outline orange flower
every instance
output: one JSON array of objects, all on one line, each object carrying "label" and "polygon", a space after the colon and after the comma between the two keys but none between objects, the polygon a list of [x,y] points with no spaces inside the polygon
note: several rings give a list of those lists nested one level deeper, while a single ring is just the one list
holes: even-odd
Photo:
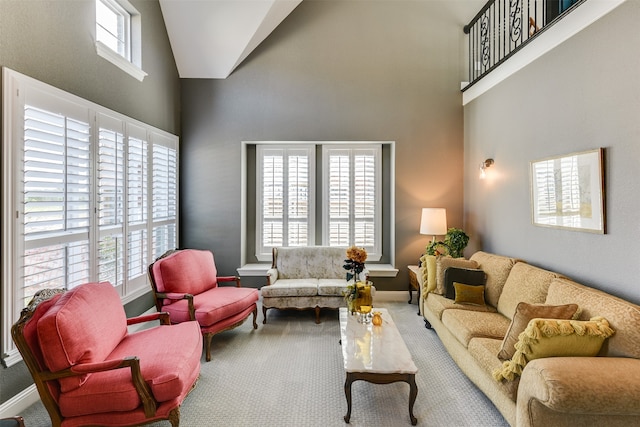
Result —
[{"label": "orange flower", "polygon": [[367,258],[367,253],[365,249],[364,248],[360,248],[356,246],[352,246],[347,249],[346,254],[347,258],[363,265]]}]

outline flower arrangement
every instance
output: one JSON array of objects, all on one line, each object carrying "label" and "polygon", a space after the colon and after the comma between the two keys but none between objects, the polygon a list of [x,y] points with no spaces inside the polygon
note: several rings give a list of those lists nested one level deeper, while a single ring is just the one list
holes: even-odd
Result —
[{"label": "flower arrangement", "polygon": [[358,289],[356,284],[359,278],[360,273],[362,273],[364,269],[364,264],[367,258],[367,253],[365,249],[355,246],[351,246],[346,251],[346,258],[343,268],[347,270],[346,277],[347,282],[350,282],[353,278],[353,283],[348,285],[344,295],[345,300],[349,302],[358,298]]}]

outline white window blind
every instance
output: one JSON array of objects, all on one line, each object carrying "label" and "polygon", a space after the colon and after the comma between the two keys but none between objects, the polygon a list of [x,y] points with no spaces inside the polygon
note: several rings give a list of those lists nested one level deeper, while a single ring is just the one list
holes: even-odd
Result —
[{"label": "white window blind", "polygon": [[325,244],[332,246],[344,246],[355,245],[366,248],[370,257],[381,255],[381,156],[382,150],[380,145],[354,146],[349,147],[326,145],[323,148],[323,159],[324,177],[323,192],[327,197],[324,208],[324,225],[323,235]]},{"label": "white window blind", "polygon": [[[148,196],[148,143],[143,129],[129,127],[127,169],[127,192],[128,196],[127,203],[127,210],[128,214],[127,221],[128,238],[127,257],[128,264],[127,268],[129,281],[145,276],[147,267],[150,262],[147,254]],[[135,129],[140,137],[133,136]]]},{"label": "white window blind", "polygon": [[[163,144],[162,138],[158,137],[153,143],[152,176],[152,186],[154,190],[152,203],[153,231],[153,253],[155,258],[159,257],[168,249],[177,248],[177,186],[177,151],[175,147]],[[167,143],[171,141],[163,141]]]},{"label": "white window blind", "polygon": [[40,288],[61,287],[71,288],[88,280],[90,271],[89,256],[89,239],[91,178],[90,127],[86,117],[75,118],[63,113],[55,113],[26,103],[24,107],[24,137],[22,141],[23,173],[20,182],[22,201],[22,220],[18,227],[23,231],[22,246],[24,250],[19,294],[24,305]]},{"label": "white window blind", "polygon": [[306,246],[314,244],[313,208],[315,198],[314,193],[315,146],[278,146],[258,145],[257,150],[258,171],[257,175],[256,247],[257,256],[265,260],[271,257],[271,247],[292,246]]}]

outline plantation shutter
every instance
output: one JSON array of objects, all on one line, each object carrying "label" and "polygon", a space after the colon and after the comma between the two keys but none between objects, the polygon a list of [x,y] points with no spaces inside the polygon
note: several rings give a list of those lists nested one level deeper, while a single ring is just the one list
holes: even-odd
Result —
[{"label": "plantation shutter", "polygon": [[26,101],[24,108],[24,129],[22,193],[22,220],[21,225],[23,234],[22,291],[20,297],[25,304],[39,289],[54,287],[72,288],[88,280],[90,275],[89,247],[91,176],[90,127],[88,121],[88,111],[71,104],[64,107],[47,108],[51,100],[38,98],[35,102]]},{"label": "plantation shutter", "polygon": [[172,141],[159,135],[154,135],[152,151],[152,218],[153,222],[152,233],[153,254],[155,258],[160,257],[166,250],[177,248],[177,149],[173,146]]},{"label": "plantation shutter", "polygon": [[308,246],[314,243],[313,217],[314,195],[314,155],[315,151],[313,146],[264,146],[257,146],[258,169],[256,186],[258,195],[256,221],[258,225],[256,235],[257,258],[264,260],[271,259],[271,248],[276,247]]},{"label": "plantation shutter", "polygon": [[325,145],[323,149],[323,162],[325,170],[324,191],[328,199],[324,210],[325,214],[324,241],[330,246],[346,246],[355,245],[367,249],[370,255],[380,255],[381,248],[381,145],[354,146],[348,147]]},{"label": "plantation shutter", "polygon": [[149,262],[147,254],[148,199],[147,195],[148,175],[148,144],[146,140],[146,130],[130,125],[128,129],[127,168],[127,270],[129,281],[142,277],[142,283],[146,276],[146,269]]}]

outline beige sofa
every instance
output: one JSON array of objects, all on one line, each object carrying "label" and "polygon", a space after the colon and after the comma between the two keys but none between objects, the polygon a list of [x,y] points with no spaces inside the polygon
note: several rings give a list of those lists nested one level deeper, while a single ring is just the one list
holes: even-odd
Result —
[{"label": "beige sofa", "polygon": [[272,265],[267,274],[267,286],[261,287],[264,322],[266,323],[268,309],[272,308],[281,309],[315,310],[316,323],[320,323],[320,308],[328,308],[335,309],[346,306],[343,294],[347,287],[346,276],[347,271],[343,268],[346,256],[346,248],[321,246],[311,247],[292,247],[272,248],[273,258]]},{"label": "beige sofa", "polygon": [[[598,290],[577,283],[556,273],[541,269],[516,259],[478,251],[471,258],[486,274],[485,307],[457,303],[440,295],[427,291],[429,284],[427,262],[421,280],[423,288],[420,305],[427,327],[434,329],[451,356],[461,369],[492,401],[511,426],[619,426],[640,425],[640,307]],[[551,305],[578,304],[578,311],[573,318],[586,321],[596,316],[605,318],[616,334],[606,339],[597,357],[548,357],[532,360],[523,368],[521,376],[513,381],[496,380],[493,374],[503,368],[503,363],[497,356],[501,348],[503,339],[509,328],[517,306],[520,302]]]}]

